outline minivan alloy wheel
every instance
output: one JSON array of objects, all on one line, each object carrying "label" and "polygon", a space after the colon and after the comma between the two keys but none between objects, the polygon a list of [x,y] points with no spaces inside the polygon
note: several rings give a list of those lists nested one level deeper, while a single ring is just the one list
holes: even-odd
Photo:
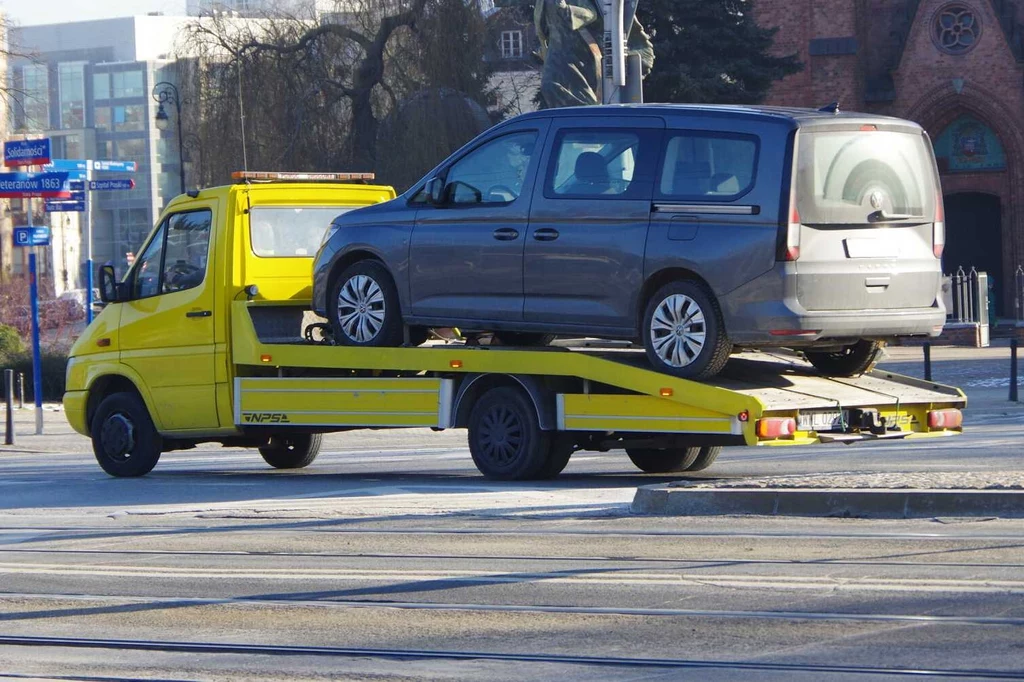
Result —
[{"label": "minivan alloy wheel", "polygon": [[667,297],[658,306],[651,320],[650,331],[653,347],[655,351],[664,363],[672,367],[685,367],[695,360],[704,348],[707,333],[705,316],[699,305],[689,296],[677,293]]},{"label": "minivan alloy wheel", "polygon": [[367,343],[378,335],[384,323],[386,312],[386,305],[384,295],[379,284],[367,275],[358,274],[351,277],[341,288],[338,295],[338,317],[345,335],[359,343]]}]

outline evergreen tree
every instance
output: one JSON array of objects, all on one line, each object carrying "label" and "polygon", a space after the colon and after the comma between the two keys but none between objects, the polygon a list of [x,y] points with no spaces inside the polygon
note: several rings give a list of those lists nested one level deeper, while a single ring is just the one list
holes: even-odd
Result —
[{"label": "evergreen tree", "polygon": [[653,41],[655,54],[654,68],[644,85],[645,100],[651,102],[748,104],[763,101],[773,82],[803,69],[796,55],[775,56],[769,52],[777,29],[765,29],[756,24],[751,13],[753,2],[749,0],[639,0],[638,17]]}]

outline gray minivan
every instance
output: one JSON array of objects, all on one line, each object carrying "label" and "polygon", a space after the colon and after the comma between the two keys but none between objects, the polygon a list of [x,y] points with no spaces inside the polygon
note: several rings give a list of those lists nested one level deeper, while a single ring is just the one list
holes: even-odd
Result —
[{"label": "gray minivan", "polygon": [[853,375],[871,368],[883,343],[896,337],[938,335],[946,317],[939,292],[944,225],[937,171],[929,139],[918,124],[894,118],[829,111],[759,107],[664,105],[621,105],[545,110],[506,120],[470,142],[396,200],[340,215],[331,226],[314,264],[314,310],[330,320],[336,344],[397,347],[407,338],[422,342],[429,327],[453,327],[491,332],[498,343],[517,346],[544,343],[553,335],[581,335],[642,341],[655,368],[685,378],[707,378],[721,371],[733,349],[780,347],[800,349],[823,374]]}]

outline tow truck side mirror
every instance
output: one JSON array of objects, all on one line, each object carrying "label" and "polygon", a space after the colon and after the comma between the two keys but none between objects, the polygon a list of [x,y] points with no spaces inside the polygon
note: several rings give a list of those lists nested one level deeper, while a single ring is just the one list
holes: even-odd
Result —
[{"label": "tow truck side mirror", "polygon": [[125,300],[124,289],[116,280],[115,268],[111,265],[105,265],[100,268],[99,277],[99,291],[101,301],[106,304],[118,302]]},{"label": "tow truck side mirror", "polygon": [[436,205],[441,205],[444,201],[445,185],[444,181],[441,177],[435,176],[428,181],[424,188],[428,198],[429,203]]}]

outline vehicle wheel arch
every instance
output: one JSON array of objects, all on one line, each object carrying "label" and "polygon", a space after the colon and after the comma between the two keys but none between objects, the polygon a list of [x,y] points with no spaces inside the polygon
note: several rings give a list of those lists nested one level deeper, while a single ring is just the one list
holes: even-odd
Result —
[{"label": "vehicle wheel arch", "polygon": [[536,378],[528,375],[480,374],[465,378],[460,384],[453,401],[452,412],[452,428],[467,428],[472,407],[482,395],[491,389],[505,386],[522,389],[527,393],[537,413],[540,425],[543,430],[557,430],[557,421],[554,394]]},{"label": "vehicle wheel arch", "polygon": [[717,297],[707,280],[696,272],[687,268],[679,267],[668,267],[655,272],[647,278],[634,305],[633,318],[638,332],[642,335],[644,314],[650,298],[665,285],[671,282],[682,280],[688,280],[696,282],[704,286],[713,295]]},{"label": "vehicle wheel arch", "polygon": [[151,419],[158,430],[163,430],[158,415],[152,407],[152,403],[144,391],[140,389],[137,381],[124,374],[111,373],[98,377],[91,382],[87,390],[86,413],[86,429],[91,432],[92,421],[96,411],[106,397],[120,392],[131,393],[139,397],[149,413]]}]

